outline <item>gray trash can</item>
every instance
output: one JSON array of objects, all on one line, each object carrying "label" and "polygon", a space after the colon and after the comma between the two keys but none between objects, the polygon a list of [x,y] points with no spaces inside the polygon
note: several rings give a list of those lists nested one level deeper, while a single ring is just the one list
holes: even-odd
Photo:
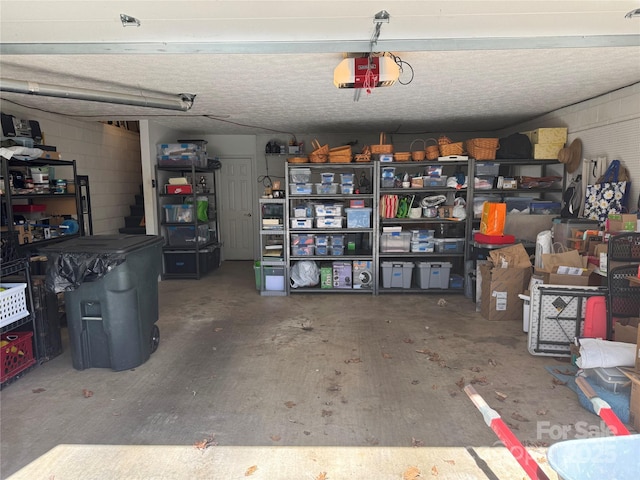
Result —
[{"label": "gray trash can", "polygon": [[79,370],[93,367],[108,368],[119,371],[136,367],[147,361],[159,344],[159,330],[155,323],[158,318],[158,278],[161,273],[163,239],[159,236],[131,235],[97,235],[68,240],[41,249],[48,256],[47,287],[56,284],[55,291],[65,291],[65,304],[73,367]]}]

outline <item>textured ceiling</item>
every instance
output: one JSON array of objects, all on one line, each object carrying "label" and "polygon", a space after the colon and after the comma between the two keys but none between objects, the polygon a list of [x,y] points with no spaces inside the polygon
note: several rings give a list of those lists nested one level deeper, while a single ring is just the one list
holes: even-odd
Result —
[{"label": "textured ceiling", "polygon": [[[173,2],[16,2],[3,0],[0,69],[1,78],[140,95],[161,96],[182,93],[197,94],[192,110],[182,112],[1,92],[0,99],[88,120],[131,120],[149,118],[176,129],[196,133],[259,133],[271,131],[305,133],[489,131],[504,128],[549,112],[635,83],[640,82],[640,18],[624,19],[625,12],[640,6],[639,1],[603,2],[461,2],[348,1],[340,2]],[[409,82],[411,65],[414,75],[410,83],[375,89],[354,102],[354,90],[339,90],[333,86],[333,71],[347,51],[366,51],[374,28],[373,15],[384,7],[391,13],[391,22],[383,24],[376,51],[391,51],[406,63],[400,81]],[[562,6],[582,4],[607,5],[606,11],[554,11]],[[215,35],[202,27],[211,6],[219,6]],[[118,13],[126,13],[141,18],[141,27],[121,27]],[[59,13],[65,5],[93,22],[79,24]],[[42,8],[28,20],[15,14],[19,5]],[[159,12],[176,10],[178,5],[190,6],[170,22]],[[268,7],[288,12],[289,16],[273,15],[267,19]],[[324,12],[323,7],[339,14],[312,17],[312,12]],[[443,7],[457,8],[465,14],[446,13]],[[164,43],[159,43],[161,26],[164,30]],[[228,21],[219,22],[223,12]],[[202,7],[202,16],[193,13]]]}]

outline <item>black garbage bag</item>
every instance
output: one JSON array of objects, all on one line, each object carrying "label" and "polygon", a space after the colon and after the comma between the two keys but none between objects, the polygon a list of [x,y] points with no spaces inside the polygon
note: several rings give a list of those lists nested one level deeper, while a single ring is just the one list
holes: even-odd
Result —
[{"label": "black garbage bag", "polygon": [[71,291],[75,290],[84,282],[88,282],[95,281],[100,279],[113,269],[125,261],[125,256],[118,254],[92,253],[61,253],[59,254],[48,254],[48,261],[47,272],[45,280],[45,288],[49,291],[56,293]]}]

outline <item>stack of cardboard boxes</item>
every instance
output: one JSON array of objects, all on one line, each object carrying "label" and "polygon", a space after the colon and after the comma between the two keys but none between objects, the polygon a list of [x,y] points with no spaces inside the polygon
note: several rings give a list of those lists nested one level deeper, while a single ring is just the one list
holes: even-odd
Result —
[{"label": "stack of cardboard boxes", "polygon": [[559,151],[565,146],[567,139],[567,128],[540,128],[536,130],[521,132],[528,136],[532,146],[534,159],[557,159]]}]

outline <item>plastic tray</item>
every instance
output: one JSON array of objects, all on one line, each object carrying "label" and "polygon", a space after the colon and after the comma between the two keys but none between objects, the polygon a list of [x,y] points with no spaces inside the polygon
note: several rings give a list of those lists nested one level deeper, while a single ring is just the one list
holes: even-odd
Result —
[{"label": "plastic tray", "polygon": [[26,304],[26,297],[25,292],[27,284],[25,283],[2,283],[0,286],[6,290],[0,292],[0,327],[3,327],[23,318],[29,315]]}]

